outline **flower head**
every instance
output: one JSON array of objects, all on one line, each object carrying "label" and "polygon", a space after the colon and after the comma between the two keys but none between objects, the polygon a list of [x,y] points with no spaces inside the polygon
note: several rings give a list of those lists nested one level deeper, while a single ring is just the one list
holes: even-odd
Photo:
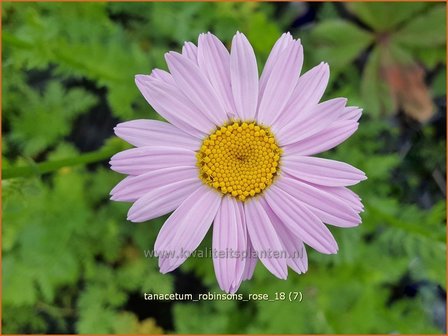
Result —
[{"label": "flower head", "polygon": [[311,156],[337,146],[356,131],[362,110],[356,107],[347,107],[345,97],[320,102],[329,79],[329,66],[324,62],[300,76],[303,60],[303,50],[300,42],[287,33],[283,34],[273,47],[260,78],[253,49],[244,35],[239,32],[234,36],[230,53],[217,37],[208,33],[200,35],[197,48],[192,42],[186,42],[181,53],[171,52],[165,54],[169,72],[156,69],[149,75],[136,75],[136,84],[147,101],[167,122],[152,120],[137,120],[121,123],[114,129],[117,135],[136,147],[116,154],[111,160],[111,169],[129,175],[111,191],[112,200],[134,202],[128,213],[128,219],[135,222],[147,221],[173,211],[160,231],[155,244],[161,272],[170,272],[182,264],[191,252],[195,250],[213,224],[213,262],[219,286],[227,292],[235,292],[243,280],[251,278],[256,264],[259,259],[273,275],[286,280],[288,266],[299,274],[307,271],[307,258],[304,243],[325,254],[336,253],[339,247],[325,224],[343,227],[357,226],[361,221],[359,214],[363,209],[360,198],[347,188],[366,178],[363,172],[345,163]]}]

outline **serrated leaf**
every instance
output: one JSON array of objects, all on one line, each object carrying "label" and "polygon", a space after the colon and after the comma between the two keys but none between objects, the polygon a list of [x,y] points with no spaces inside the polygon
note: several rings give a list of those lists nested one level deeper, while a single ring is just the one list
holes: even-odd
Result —
[{"label": "serrated leaf", "polygon": [[16,101],[17,107],[21,112],[11,117],[12,126],[15,131],[11,134],[11,138],[22,148],[25,155],[34,156],[49,146],[53,145],[70,131],[70,122],[79,115],[88,111],[97,101],[96,97],[80,88],[75,88],[67,90],[58,82],[52,80],[47,86],[41,95],[27,86],[22,93],[25,99],[22,98],[21,102]]},{"label": "serrated leaf", "polygon": [[138,321],[137,317],[133,314],[129,312],[122,312],[118,314],[117,314],[113,322],[112,328],[114,333],[119,334],[124,334],[135,333],[138,325]]},{"label": "serrated leaf", "polygon": [[18,306],[27,305],[31,305],[35,303],[37,299],[37,290],[34,283],[33,278],[28,275],[30,271],[23,262],[11,256],[4,256],[2,264],[2,286],[3,290],[2,303]]}]

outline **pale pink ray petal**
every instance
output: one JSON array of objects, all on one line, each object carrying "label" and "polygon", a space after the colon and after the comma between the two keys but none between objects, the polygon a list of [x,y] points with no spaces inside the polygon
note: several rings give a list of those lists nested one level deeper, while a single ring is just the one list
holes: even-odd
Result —
[{"label": "pale pink ray petal", "polygon": [[156,170],[137,176],[128,176],[115,186],[110,193],[111,195],[111,200],[129,202],[133,202],[144,195],[151,190],[155,188],[161,187],[167,184],[192,179],[199,179],[199,173],[197,167],[180,167],[176,167]]},{"label": "pale pink ray petal", "polygon": [[269,190],[265,194],[266,201],[274,212],[294,236],[321,253],[328,254],[336,254],[338,249],[337,243],[329,230],[315,214],[303,203],[285,191],[281,189],[275,184],[270,186]]},{"label": "pale pink ray petal", "polygon": [[[172,271],[182,264],[193,251],[197,248],[209,229],[216,215],[222,199],[220,194],[204,185],[201,185],[198,189],[191,194],[171,215],[163,225],[157,237],[155,244],[155,251],[160,256],[164,254],[165,258],[159,258],[159,265],[161,273],[166,273]],[[172,255],[167,256],[167,252],[172,252]]]},{"label": "pale pink ray petal", "polygon": [[250,121],[255,119],[257,109],[258,97],[258,69],[255,55],[252,47],[244,34],[238,32],[233,38],[232,42],[230,60],[230,69],[232,92],[237,114],[242,119],[246,121]]},{"label": "pale pink ray petal", "polygon": [[289,256],[287,260],[287,265],[297,273],[300,274],[307,272],[308,268],[308,261],[307,254],[304,243],[299,239],[295,238],[293,234],[283,225],[279,225],[277,231],[279,237],[283,245]]},{"label": "pale pink ray petal", "polygon": [[277,187],[292,195],[295,199],[299,200],[304,204],[321,220],[325,223],[337,226],[346,227],[351,227],[359,225],[361,219],[357,212],[337,197],[323,191],[319,188],[311,185],[305,182],[286,175],[279,177],[276,183]]},{"label": "pale pink ray petal", "polygon": [[144,75],[137,75],[135,79],[137,86],[147,101],[158,113],[172,124],[189,134],[200,139],[214,129],[215,125],[210,120],[203,116],[191,102],[180,91],[175,85],[171,84],[164,80]]},{"label": "pale pink ray petal", "polygon": [[264,90],[272,72],[275,64],[277,62],[279,54],[292,44],[294,40],[290,33],[288,32],[282,34],[280,38],[277,40],[272,49],[264,66],[263,71],[260,77],[259,86],[259,97],[262,97]]},{"label": "pale pink ray petal", "polygon": [[319,186],[320,189],[339,198],[343,201],[358,213],[362,212],[364,211],[364,207],[361,201],[361,199],[356,193],[349,189],[345,187],[335,187]]},{"label": "pale pink ray petal", "polygon": [[236,117],[235,107],[232,93],[230,77],[230,56],[229,52],[222,42],[217,37],[210,33],[199,35],[198,48],[198,59],[199,67],[204,74],[205,74],[212,85],[226,112],[229,118]]},{"label": "pale pink ray petal", "polygon": [[266,211],[273,224],[287,255],[287,265],[299,274],[307,272],[308,267],[308,262],[307,255],[303,241],[295,237],[293,233],[288,229],[273,211],[269,205],[264,198],[260,198],[260,201],[263,207]]},{"label": "pale pink ray petal", "polygon": [[349,120],[358,121],[361,117],[363,109],[354,106],[350,106],[345,108],[341,115],[341,120]]},{"label": "pale pink ray petal", "polygon": [[299,77],[303,62],[303,49],[300,41],[293,41],[293,43],[280,53],[275,63],[272,67],[271,73],[265,87],[263,95],[260,99],[257,115],[257,120],[262,123],[269,126],[277,119],[290,98],[293,92]]},{"label": "pale pink ray petal", "polygon": [[155,120],[133,120],[118,124],[114,129],[116,135],[132,145],[137,147],[148,146],[168,146],[178,148],[184,148],[195,151],[201,146],[201,140],[188,134],[176,127],[166,122]]},{"label": "pale pink ray petal", "polygon": [[282,257],[278,258],[273,258],[272,253],[279,253],[283,248],[276,232],[266,212],[257,200],[250,200],[244,203],[248,233],[254,249],[257,253],[260,260],[272,274],[281,279],[287,279],[287,269],[286,258]]},{"label": "pale pink ray petal", "polygon": [[227,115],[211,84],[202,72],[200,71],[199,66],[189,59],[176,52],[170,52],[164,55],[169,68],[169,69],[176,83],[176,85],[201,113],[205,117],[206,117],[216,125],[222,125],[227,119]]},{"label": "pale pink ray petal", "polygon": [[190,42],[185,42],[183,47],[182,48],[182,55],[183,55],[192,61],[197,64],[198,62],[198,48],[194,43]]},{"label": "pale pink ray petal", "polygon": [[366,179],[364,172],[346,163],[333,160],[307,156],[295,155],[284,155],[282,159],[282,170],[287,173],[299,179],[319,185],[328,186],[348,186],[356,184]]},{"label": "pale pink ray petal", "polygon": [[312,108],[310,113],[297,118],[292,122],[286,126],[277,133],[279,143],[282,145],[288,145],[305,139],[328,127],[333,122],[338,119],[344,108],[347,101],[345,98],[335,98],[319,104]]},{"label": "pale pink ray petal", "polygon": [[314,155],[331,149],[337,146],[349,138],[358,128],[358,123],[351,120],[339,120],[334,122],[328,127],[309,137],[300,141],[283,147],[285,155],[299,154],[300,155]]},{"label": "pale pink ray petal", "polygon": [[247,235],[247,249],[245,255],[244,253],[245,259],[245,268],[243,273],[242,280],[248,280],[252,278],[258,259],[255,254],[256,254],[251,243],[249,235]]},{"label": "pale pink ray petal", "polygon": [[224,197],[215,219],[213,226],[213,262],[216,276],[219,285],[222,290],[232,293],[238,289],[242,279],[243,272],[245,268],[245,259],[238,256],[244,253],[247,248],[247,230],[244,215],[243,204],[232,197]]},{"label": "pale pink ray petal", "polygon": [[175,87],[175,82],[171,74],[168,72],[164,70],[158,69],[157,68],[152,70],[150,77],[161,80],[167,83],[167,84],[174,85]]},{"label": "pale pink ray petal", "polygon": [[150,171],[167,168],[181,166],[186,166],[195,167],[197,161],[194,151],[188,149],[162,146],[145,146],[122,151],[114,155],[109,162],[111,169],[122,174],[135,175],[140,175]]},{"label": "pale pink ray petal", "polygon": [[300,76],[293,92],[278,118],[273,123],[273,129],[278,131],[290,123],[295,121],[297,119],[309,114],[312,109],[319,103],[323,95],[329,80],[330,73],[328,64],[322,63]]},{"label": "pale pink ray petal", "polygon": [[128,220],[134,222],[141,222],[153,219],[161,216],[173,211],[188,197],[201,186],[202,182],[197,178],[189,179],[173,182],[159,187],[153,188],[137,200],[128,211]]}]

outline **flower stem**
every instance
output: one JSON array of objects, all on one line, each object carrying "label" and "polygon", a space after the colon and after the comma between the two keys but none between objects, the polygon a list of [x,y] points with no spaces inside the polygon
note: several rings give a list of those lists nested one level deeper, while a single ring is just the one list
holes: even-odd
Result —
[{"label": "flower stem", "polygon": [[2,180],[7,179],[21,177],[39,176],[43,174],[52,172],[64,167],[68,167],[72,166],[81,165],[102,161],[107,159],[117,152],[117,148],[106,147],[93,152],[82,154],[78,156],[69,158],[32,164],[25,166],[2,169]]}]

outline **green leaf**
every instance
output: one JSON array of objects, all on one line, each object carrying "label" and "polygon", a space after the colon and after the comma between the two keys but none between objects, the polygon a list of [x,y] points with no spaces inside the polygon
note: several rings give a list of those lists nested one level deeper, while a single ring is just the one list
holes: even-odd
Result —
[{"label": "green leaf", "polygon": [[44,334],[48,330],[47,328],[48,318],[42,314],[36,314],[36,308],[32,306],[16,306],[5,304],[3,304],[2,315],[2,334],[21,334],[25,330],[31,330],[37,333]]},{"label": "green leaf", "polygon": [[117,314],[117,315],[114,320],[113,325],[113,329],[114,333],[119,334],[126,334],[133,333],[136,331],[138,324],[138,317],[133,314],[129,312],[124,312]]},{"label": "green leaf", "polygon": [[82,113],[86,113],[97,101],[96,97],[82,89],[76,88],[67,90],[58,82],[52,81],[46,87],[42,95],[28,87],[22,87],[22,94],[21,101],[15,101],[17,108],[20,112],[10,117],[14,131],[11,135],[11,139],[15,142],[22,148],[25,155],[33,156],[55,143],[70,132],[70,122]]},{"label": "green leaf", "polygon": [[[232,302],[217,301],[222,308],[218,308],[216,302],[213,306],[201,303],[176,305],[174,311],[177,332],[182,333],[191,333],[191,330],[198,334],[207,333],[213,333],[222,334],[227,333],[227,329],[230,324],[229,314],[217,314],[217,310],[222,310],[223,306],[232,305]],[[204,319],[208,321],[206,324],[203,323]]]},{"label": "green leaf", "polygon": [[439,70],[433,82],[432,86],[432,90],[435,97],[442,96],[446,94],[446,68],[442,68],[444,69]]},{"label": "green leaf", "polygon": [[[339,72],[357,57],[373,40],[373,36],[369,33],[346,21],[334,19],[317,24],[311,33],[311,37],[313,41],[313,47],[314,58],[323,61],[329,62],[332,71]],[[340,38],[344,35],[344,39]]]},{"label": "green leaf", "polygon": [[2,301],[3,304],[8,304],[17,306],[30,305],[34,304],[37,299],[37,290],[35,286],[33,278],[30,275],[30,271],[24,263],[16,258],[7,255],[3,257],[2,274],[3,274],[2,281],[3,294]]},{"label": "green leaf", "polygon": [[438,46],[440,47],[428,48],[413,48],[416,50],[414,51],[416,59],[421,61],[429,70],[433,70],[437,65],[442,64],[446,64],[446,51],[445,46]]},{"label": "green leaf", "polygon": [[437,4],[425,13],[416,17],[415,19],[410,22],[393,35],[393,39],[405,46],[412,47],[422,48],[435,47],[443,45],[446,43],[446,4]]},{"label": "green leaf", "polygon": [[10,24],[7,28],[3,37],[8,64],[17,68],[38,69],[43,70],[54,64],[54,73],[62,77],[87,78],[96,82],[98,87],[104,86],[109,89],[107,97],[115,115],[126,119],[130,117],[133,111],[132,104],[140,95],[133,82],[134,74],[150,72],[149,59],[136,38],[129,37],[126,31],[110,20],[107,9],[107,4],[87,4],[81,7],[67,3],[50,5],[17,5],[17,9],[14,13],[15,20],[23,24],[18,25]]},{"label": "green leaf", "polygon": [[423,9],[428,4],[415,2],[413,3],[407,2],[409,3],[380,2],[376,3],[368,2],[354,2],[346,4],[347,8],[358,16],[361,20],[372,28],[377,32],[390,32],[391,30],[407,20],[411,20],[415,14]]},{"label": "green leaf", "polygon": [[379,117],[381,113],[392,114],[395,112],[396,108],[395,104],[387,85],[381,77],[381,65],[380,50],[376,47],[371,53],[363,72],[361,87],[361,91],[365,106],[365,112],[375,117]]}]

